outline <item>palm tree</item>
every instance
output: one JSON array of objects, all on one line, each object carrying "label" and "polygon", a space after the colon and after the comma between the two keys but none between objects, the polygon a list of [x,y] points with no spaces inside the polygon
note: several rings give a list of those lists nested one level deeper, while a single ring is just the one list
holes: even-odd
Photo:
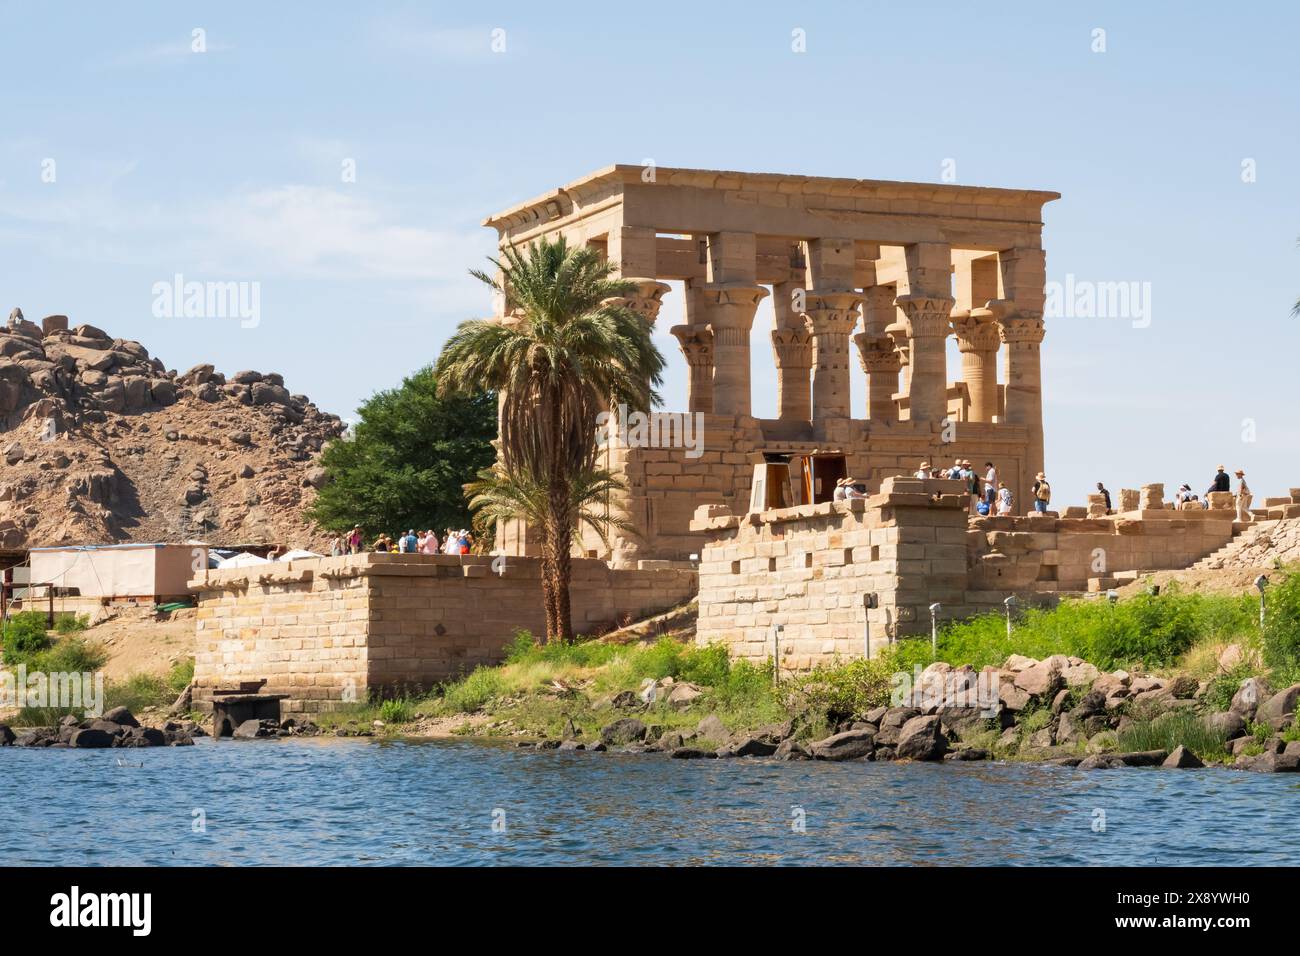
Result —
[{"label": "palm tree", "polygon": [[470,273],[505,297],[507,320],[471,320],[461,324],[442,350],[435,369],[440,391],[446,395],[492,390],[500,396],[499,462],[500,487],[528,500],[541,535],[542,582],[547,614],[547,640],[568,640],[572,635],[569,595],[572,544],[583,514],[581,490],[602,483],[596,463],[596,418],[603,409],[621,405],[645,411],[656,401],[664,359],[652,342],[649,325],[641,316],[618,302],[635,288],[632,282],[612,277],[613,267],[592,247],[569,247],[563,237],[553,242],[543,238],[523,251],[508,247],[494,264],[501,278],[476,270]]}]

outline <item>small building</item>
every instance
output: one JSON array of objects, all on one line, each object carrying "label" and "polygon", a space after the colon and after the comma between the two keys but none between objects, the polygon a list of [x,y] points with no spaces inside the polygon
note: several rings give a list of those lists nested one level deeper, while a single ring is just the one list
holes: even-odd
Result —
[{"label": "small building", "polygon": [[189,579],[207,568],[207,544],[136,544],[60,546],[30,549],[31,572],[30,579],[33,587],[50,586],[57,594],[104,599],[147,599],[157,602],[191,596],[193,592],[188,583]]}]

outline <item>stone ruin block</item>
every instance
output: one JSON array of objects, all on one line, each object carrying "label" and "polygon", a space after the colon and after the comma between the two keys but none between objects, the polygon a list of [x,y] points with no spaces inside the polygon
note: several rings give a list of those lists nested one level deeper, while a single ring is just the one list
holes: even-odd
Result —
[{"label": "stone ruin block", "polygon": [[1210,492],[1207,496],[1211,510],[1231,510],[1235,508],[1235,496],[1230,492],[1217,492]]},{"label": "stone ruin block", "polygon": [[1163,483],[1154,483],[1141,486],[1139,501],[1139,510],[1143,511],[1154,510],[1162,510],[1164,506],[1164,488]]},{"label": "stone ruin block", "polygon": [[1095,493],[1087,495],[1087,514],[1091,517],[1104,517],[1107,512],[1105,495]]},{"label": "stone ruin block", "polygon": [[1140,492],[1136,489],[1121,489],[1119,493],[1119,512],[1126,512],[1139,510],[1140,504]]}]

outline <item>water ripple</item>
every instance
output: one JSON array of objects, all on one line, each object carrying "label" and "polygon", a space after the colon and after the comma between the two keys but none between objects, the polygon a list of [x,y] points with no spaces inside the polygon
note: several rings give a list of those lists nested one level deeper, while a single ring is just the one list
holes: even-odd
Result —
[{"label": "water ripple", "polygon": [[536,752],[476,741],[360,741],[330,739],[271,743],[204,740],[194,747],[132,751],[142,767],[118,767],[106,752],[0,750],[0,791],[10,824],[0,834],[0,864],[177,865],[609,864],[1104,865],[1289,864],[1300,848],[1291,815],[1300,780],[1268,775],[1140,770],[1089,773],[1053,766],[989,764],[928,765],[673,761],[658,756]]}]

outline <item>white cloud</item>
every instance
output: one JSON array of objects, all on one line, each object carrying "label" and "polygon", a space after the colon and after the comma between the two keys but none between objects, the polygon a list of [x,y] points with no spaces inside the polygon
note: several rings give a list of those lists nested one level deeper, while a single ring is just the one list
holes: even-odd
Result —
[{"label": "white cloud", "polygon": [[374,29],[374,36],[379,45],[393,51],[441,60],[453,59],[462,60],[483,58],[492,54],[493,30],[498,28],[490,26],[424,29],[409,24],[389,20],[379,23]]},{"label": "white cloud", "polygon": [[124,69],[144,66],[175,65],[195,56],[217,53],[229,52],[234,48],[231,44],[204,38],[204,51],[200,54],[194,50],[194,40],[191,36],[179,40],[123,51],[112,55],[95,65],[100,69]]}]

